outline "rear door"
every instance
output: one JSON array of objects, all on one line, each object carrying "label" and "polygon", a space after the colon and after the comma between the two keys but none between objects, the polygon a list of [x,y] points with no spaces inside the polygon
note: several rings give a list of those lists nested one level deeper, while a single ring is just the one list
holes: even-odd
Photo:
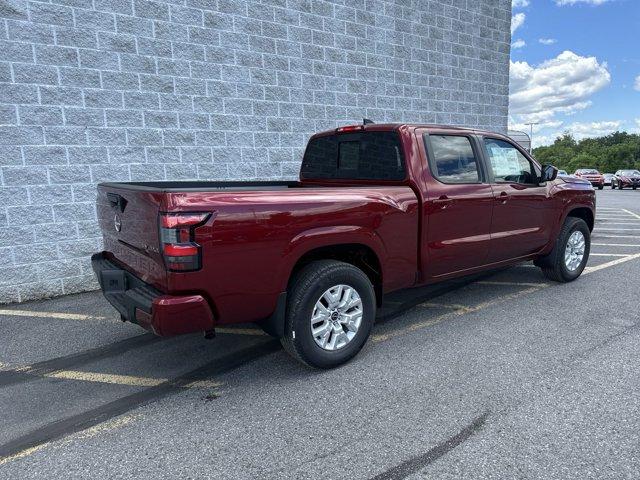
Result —
[{"label": "rear door", "polygon": [[536,253],[546,245],[550,238],[552,227],[555,223],[553,219],[554,211],[553,204],[554,200],[548,195],[548,185],[539,183],[541,168],[524,154],[516,145],[503,139],[486,136],[480,139],[491,179],[494,201],[493,217],[491,227],[491,246],[488,259],[490,263],[508,260]]},{"label": "rear door", "polygon": [[419,144],[426,155],[427,190],[425,198],[426,204],[424,210],[426,230],[423,235],[423,249],[427,254],[423,259],[423,270],[429,278],[438,277],[479,267],[486,263],[490,241],[490,231],[493,202],[492,189],[487,180],[487,174],[482,163],[475,137],[466,133],[430,132],[417,130]]},{"label": "rear door", "polygon": [[99,225],[103,234],[104,250],[107,254],[144,281],[153,285],[157,288],[162,289],[166,288],[166,272],[163,260],[159,250],[159,231],[158,218],[163,196],[162,191],[150,189],[132,189],[112,184],[100,184],[98,188],[97,207],[97,213]]}]

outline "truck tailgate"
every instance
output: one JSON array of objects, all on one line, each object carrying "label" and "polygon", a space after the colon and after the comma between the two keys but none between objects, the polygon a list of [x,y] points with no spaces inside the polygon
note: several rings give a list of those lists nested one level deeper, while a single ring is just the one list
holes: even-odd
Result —
[{"label": "truck tailgate", "polygon": [[163,198],[163,193],[128,189],[124,186],[116,186],[105,184],[98,185],[97,212],[99,224],[103,234],[105,252],[123,267],[144,281],[161,290],[166,290],[167,275],[163,260],[159,250],[159,229],[158,220]]}]

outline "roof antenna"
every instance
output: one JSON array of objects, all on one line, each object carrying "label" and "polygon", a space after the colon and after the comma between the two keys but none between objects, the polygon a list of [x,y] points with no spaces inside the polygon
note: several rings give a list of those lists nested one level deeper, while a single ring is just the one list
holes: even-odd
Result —
[{"label": "roof antenna", "polygon": [[363,125],[373,124],[376,123],[372,120],[367,118],[363,118]]}]

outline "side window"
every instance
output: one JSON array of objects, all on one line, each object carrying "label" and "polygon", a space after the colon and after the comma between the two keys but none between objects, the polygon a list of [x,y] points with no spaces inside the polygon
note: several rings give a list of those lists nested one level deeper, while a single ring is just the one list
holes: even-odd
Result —
[{"label": "side window", "polygon": [[484,144],[494,177],[496,183],[538,184],[538,176],[532,162],[527,159],[519,150],[509,143],[502,140],[488,138],[484,138]]},{"label": "side window", "polygon": [[466,184],[479,183],[481,179],[480,169],[469,138],[465,136],[441,135],[434,135],[432,134],[428,136],[431,145],[432,153],[432,157],[430,165],[433,174],[439,181],[449,184]]}]

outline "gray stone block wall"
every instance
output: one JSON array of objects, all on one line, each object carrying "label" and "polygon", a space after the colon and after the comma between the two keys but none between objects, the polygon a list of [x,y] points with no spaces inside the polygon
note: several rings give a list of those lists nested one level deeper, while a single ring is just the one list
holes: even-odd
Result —
[{"label": "gray stone block wall", "polygon": [[206,179],[295,179],[304,145],[310,133],[367,118],[382,121],[431,122],[477,126],[506,131],[507,120],[511,0],[335,0],[173,0],[54,0],[50,1],[0,0],[0,302],[14,302],[96,288],[88,257],[102,246],[95,215],[95,184],[104,181]]}]

